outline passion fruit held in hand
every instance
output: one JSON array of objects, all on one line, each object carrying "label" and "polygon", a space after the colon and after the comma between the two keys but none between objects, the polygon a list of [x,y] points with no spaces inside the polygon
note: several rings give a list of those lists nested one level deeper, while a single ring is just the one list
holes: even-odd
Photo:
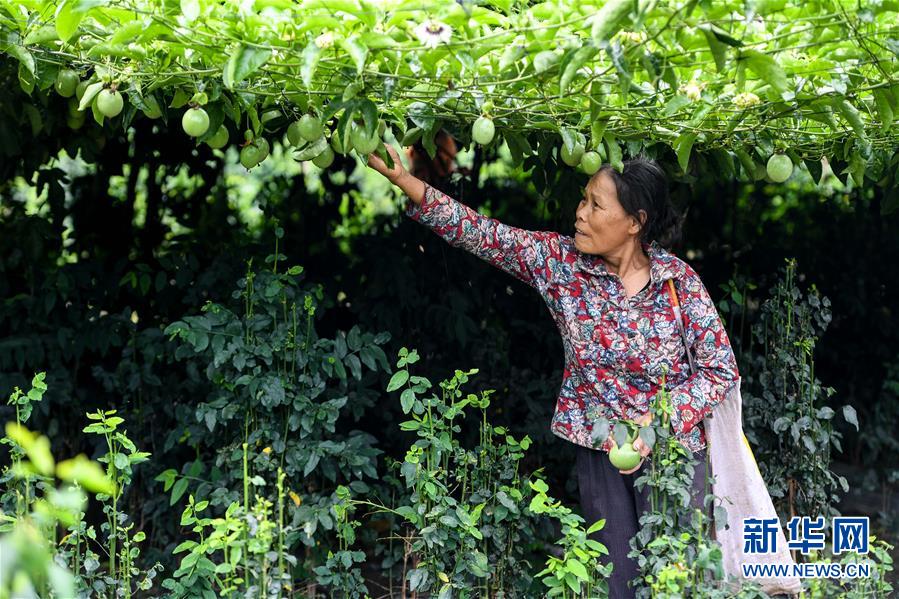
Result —
[{"label": "passion fruit held in hand", "polygon": [[619,447],[613,440],[612,447],[609,452],[609,459],[613,466],[621,470],[630,470],[636,467],[640,462],[642,458],[640,452],[635,449],[633,445],[634,437],[629,436],[627,441],[623,446]]},{"label": "passion fruit held in hand", "polygon": [[367,135],[364,124],[361,124],[354,121],[350,125],[351,129],[350,136],[352,147],[361,155],[366,155],[374,152],[377,148],[380,142],[377,131],[373,131],[371,135]]}]

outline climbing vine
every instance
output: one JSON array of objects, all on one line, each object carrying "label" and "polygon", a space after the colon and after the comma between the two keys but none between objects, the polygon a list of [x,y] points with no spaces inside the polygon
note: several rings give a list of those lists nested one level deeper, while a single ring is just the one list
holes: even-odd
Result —
[{"label": "climbing vine", "polygon": [[[799,167],[819,180],[824,158],[836,175],[850,174],[855,187],[864,185],[865,175],[882,187],[896,185],[899,96],[897,1],[858,3],[841,0],[791,3],[781,0],[659,2],[655,0],[436,2],[337,0],[214,2],[210,0],[0,0],[0,52],[18,62],[18,84],[33,97],[52,92],[70,97],[69,127],[80,128],[88,111],[98,123],[118,118],[125,127],[135,118],[179,119],[186,134],[217,149],[236,142],[242,146],[241,160],[249,169],[266,158],[272,134],[282,134],[305,114],[321,127],[319,135],[292,136],[298,158],[327,168],[335,153],[368,153],[389,130],[401,144],[420,141],[433,158],[436,134],[443,127],[464,143],[507,144],[514,163],[527,166],[553,159],[592,173],[603,160],[620,168],[623,158],[660,143],[686,173],[692,157],[701,154],[725,176],[784,181]],[[39,131],[48,106],[38,101],[17,116]]]}]

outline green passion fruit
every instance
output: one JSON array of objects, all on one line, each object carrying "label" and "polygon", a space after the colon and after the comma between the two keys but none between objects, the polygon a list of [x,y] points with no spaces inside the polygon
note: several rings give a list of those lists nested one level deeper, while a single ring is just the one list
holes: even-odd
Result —
[{"label": "green passion fruit", "polygon": [[335,156],[334,151],[330,147],[326,146],[323,152],[319,154],[319,155],[312,159],[312,163],[316,166],[323,169],[329,167],[333,163]]},{"label": "green passion fruit", "polygon": [[768,159],[766,167],[767,173],[771,180],[778,183],[784,182],[791,176],[793,169],[793,164],[790,158],[785,154],[774,154]]},{"label": "green passion fruit", "polygon": [[613,445],[609,452],[609,459],[613,466],[621,470],[630,470],[636,467],[639,463],[641,459],[641,454],[633,446],[630,438],[624,445],[620,447],[613,443]]},{"label": "green passion fruit", "polygon": [[229,134],[227,128],[222,124],[217,131],[212,136],[206,140],[206,144],[213,149],[219,149],[225,146],[229,140]]},{"label": "green passion fruit", "polygon": [[495,126],[492,120],[485,116],[480,116],[474,123],[472,127],[472,139],[477,143],[481,145],[488,145],[492,140],[495,133]]},{"label": "green passion fruit", "polygon": [[105,116],[109,118],[115,117],[122,111],[124,104],[122,95],[115,89],[107,88],[100,91],[95,100],[98,110]]},{"label": "green passion fruit", "polygon": [[76,72],[70,69],[62,69],[58,72],[55,84],[56,91],[63,97],[72,97],[76,92],[77,87],[79,83],[79,78]]},{"label": "green passion fruit", "polygon": [[182,128],[190,137],[199,137],[206,133],[209,127],[209,117],[206,111],[200,107],[195,107],[187,109],[182,117]]},{"label": "green passion fruit", "polygon": [[350,137],[352,145],[360,155],[365,155],[370,154],[376,150],[380,141],[376,131],[370,135],[366,135],[364,125],[354,122],[351,125],[351,130]]},{"label": "green passion fruit", "polygon": [[243,147],[240,152],[240,162],[245,168],[250,169],[262,162],[269,155],[269,144],[265,138],[260,137],[252,141]]},{"label": "green passion fruit", "polygon": [[299,127],[299,121],[293,121],[288,127],[286,132],[289,144],[295,147],[303,146],[303,139],[300,134]]},{"label": "green passion fruit", "polygon": [[314,115],[310,114],[304,114],[297,123],[297,127],[300,138],[308,142],[311,142],[316,140],[324,134],[320,119]]},{"label": "green passion fruit", "polygon": [[584,153],[584,146],[578,142],[571,151],[568,151],[567,146],[563,143],[560,154],[563,162],[569,166],[578,166]]},{"label": "green passion fruit", "polygon": [[580,169],[586,174],[591,175],[597,172],[601,165],[601,156],[595,151],[585,151],[581,158],[579,165]]},{"label": "green passion fruit", "polygon": [[85,91],[89,84],[87,80],[81,80],[76,86],[75,95],[79,103],[83,96]]},{"label": "green passion fruit", "polygon": [[349,139],[346,148],[344,148],[342,142],[338,133],[336,129],[335,129],[330,138],[330,144],[332,148],[336,153],[344,155],[354,148],[353,147],[352,137],[351,135]]}]

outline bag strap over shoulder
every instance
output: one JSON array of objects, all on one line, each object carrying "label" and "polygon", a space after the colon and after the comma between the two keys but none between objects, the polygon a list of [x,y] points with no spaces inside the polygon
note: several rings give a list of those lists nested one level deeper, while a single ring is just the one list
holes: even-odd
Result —
[{"label": "bag strap over shoulder", "polygon": [[671,298],[676,323],[683,339],[690,367],[691,373],[695,373],[696,371],[695,365],[686,334],[679,302],[676,290],[672,279],[667,279],[669,294]]}]

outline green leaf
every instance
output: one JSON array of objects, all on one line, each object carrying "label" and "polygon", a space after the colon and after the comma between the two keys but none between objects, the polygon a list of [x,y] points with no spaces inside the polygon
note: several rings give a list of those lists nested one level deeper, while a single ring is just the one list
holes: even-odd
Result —
[{"label": "green leaf", "polygon": [[136,19],[121,25],[107,41],[108,43],[117,45],[126,44],[133,41],[147,29],[148,24],[143,19]]},{"label": "green leaf", "polygon": [[[742,41],[733,37],[727,32],[716,25],[712,24],[708,26],[708,30],[713,33],[717,40],[732,47],[740,47],[744,45]],[[703,28],[705,25],[699,25],[698,28]]]},{"label": "green leaf", "polygon": [[399,43],[390,36],[386,34],[369,31],[360,34],[360,41],[367,49],[381,49],[395,46]]},{"label": "green leaf", "polygon": [[77,30],[80,23],[85,13],[73,9],[76,0],[68,0],[62,6],[57,13],[55,22],[56,30],[60,40],[68,42]]},{"label": "green leaf", "polygon": [[849,101],[841,97],[834,97],[833,102],[834,107],[838,110],[843,117],[849,124],[858,137],[864,140],[868,139],[864,124],[858,111]]},{"label": "green leaf", "polygon": [[411,388],[407,388],[402,392],[400,400],[402,409],[404,413],[408,414],[410,410],[411,410],[415,400],[415,392]]},{"label": "green leaf", "polygon": [[198,18],[200,14],[200,5],[198,0],[181,0],[180,5],[182,13],[188,23],[192,22]]},{"label": "green leaf", "polygon": [[327,139],[323,136],[299,150],[295,151],[293,155],[295,159],[301,161],[310,160],[323,152],[328,145]]},{"label": "green leaf", "polygon": [[744,173],[749,181],[754,181],[757,170],[755,162],[747,151],[742,147],[735,147],[733,150],[739,159],[743,168]]},{"label": "green leaf", "polygon": [[154,478],[155,481],[164,482],[164,492],[168,491],[174,483],[177,476],[177,471],[173,469],[167,469],[155,477]]},{"label": "green leaf", "polygon": [[587,530],[585,533],[589,535],[605,527],[606,519],[602,518],[593,523]]},{"label": "green leaf", "polygon": [[689,159],[693,145],[697,137],[697,133],[685,133],[678,136],[674,143],[674,148],[676,152],[679,164],[683,172],[686,173],[689,165]]},{"label": "green leaf", "polygon": [[44,25],[33,30],[26,35],[24,42],[25,45],[38,45],[54,41],[59,39],[59,37],[55,26],[51,25]]},{"label": "green leaf", "polygon": [[16,58],[20,64],[30,75],[32,79],[34,78],[36,73],[35,66],[35,61],[33,55],[23,47],[18,44],[18,36],[14,36],[16,40],[9,43],[0,44],[0,49],[1,49]]},{"label": "green leaf", "polygon": [[788,81],[786,73],[773,57],[756,50],[746,49],[741,51],[740,60],[745,62],[747,67],[770,85],[778,92],[782,94],[788,90]]},{"label": "green leaf", "polygon": [[574,130],[568,127],[562,127],[560,131],[561,136],[563,140],[563,144],[568,152],[573,152],[578,140],[575,134]]},{"label": "green leaf", "polygon": [[35,87],[36,82],[34,74],[28,70],[27,64],[20,62],[18,66],[18,77],[21,89],[26,93],[30,95]]},{"label": "green leaf", "polygon": [[607,148],[608,162],[620,173],[623,169],[622,153],[616,137],[613,133],[607,131],[602,135]]},{"label": "green leaf", "polygon": [[[573,50],[573,54],[566,55],[569,59],[563,70],[560,80],[559,91],[560,95],[565,95],[570,84],[577,72],[584,64],[595,56],[598,52],[598,48],[594,46],[586,46]],[[562,59],[564,64],[565,58]]]},{"label": "green leaf", "polygon": [[304,476],[308,476],[315,468],[318,464],[320,460],[321,456],[317,453],[312,453],[306,463],[304,469]]},{"label": "green leaf", "polygon": [[184,551],[191,549],[197,546],[197,542],[190,540],[186,540],[179,544],[172,552],[173,554],[177,554]]},{"label": "green leaf", "polygon": [[560,56],[555,52],[551,50],[544,50],[537,53],[533,58],[533,64],[535,72],[539,74],[550,69],[559,62]]},{"label": "green leaf", "polygon": [[127,456],[122,453],[118,452],[114,454],[113,462],[117,470],[122,470],[126,469],[129,465],[129,461]]},{"label": "green leaf", "polygon": [[592,19],[591,37],[597,46],[602,42],[607,40],[619,30],[624,19],[628,14],[634,3],[632,0],[609,0],[588,20]]},{"label": "green leaf", "polygon": [[172,490],[172,494],[170,498],[170,506],[175,504],[182,496],[187,489],[188,485],[188,481],[185,477],[177,480]]},{"label": "green leaf", "polygon": [[74,458],[60,462],[57,466],[56,471],[57,476],[64,480],[76,482],[89,491],[96,493],[114,494],[116,490],[114,483],[109,478],[99,464],[88,458],[82,453]]},{"label": "green leaf", "polygon": [[843,415],[845,420],[856,427],[856,430],[858,430],[859,426],[855,409],[849,405],[843,405]]},{"label": "green leaf", "polygon": [[666,102],[661,115],[668,118],[685,106],[691,104],[690,98],[680,94],[676,94]]},{"label": "green leaf", "polygon": [[727,45],[721,42],[717,36],[712,30],[713,26],[709,24],[704,23],[697,26],[704,34],[708,45],[715,62],[717,71],[720,73],[724,72],[726,68],[726,55]]},{"label": "green leaf", "polygon": [[91,105],[94,99],[103,88],[103,82],[96,82],[88,85],[85,89],[83,96],[79,103],[79,110],[84,110]]},{"label": "green leaf", "polygon": [[582,580],[587,581],[591,580],[583,563],[578,560],[574,559],[569,559],[564,563],[569,572],[573,573],[576,576]]},{"label": "green leaf", "polygon": [[823,173],[823,166],[820,158],[805,158],[803,161],[811,176],[813,181],[817,184],[820,184],[821,177]]},{"label": "green leaf", "polygon": [[310,42],[304,49],[302,55],[302,65],[300,69],[301,78],[305,87],[309,89],[312,85],[312,78],[314,74],[320,58],[321,50],[314,42]]},{"label": "green leaf", "polygon": [[885,90],[881,89],[874,89],[873,93],[877,110],[881,123],[880,131],[885,132],[889,130],[894,118],[894,113],[890,102],[891,94]]},{"label": "green leaf", "polygon": [[364,70],[369,50],[360,40],[358,35],[354,35],[350,37],[340,40],[340,44],[350,56],[356,67],[357,75],[361,75]]},{"label": "green leaf", "polygon": [[406,370],[399,370],[394,373],[390,380],[386,390],[387,392],[391,392],[399,388],[405,384],[409,379],[409,372]]},{"label": "green leaf", "polygon": [[222,76],[224,85],[229,89],[233,89],[234,85],[242,81],[257,70],[267,62],[271,56],[272,52],[269,48],[260,48],[241,45],[233,52],[223,70]]}]

